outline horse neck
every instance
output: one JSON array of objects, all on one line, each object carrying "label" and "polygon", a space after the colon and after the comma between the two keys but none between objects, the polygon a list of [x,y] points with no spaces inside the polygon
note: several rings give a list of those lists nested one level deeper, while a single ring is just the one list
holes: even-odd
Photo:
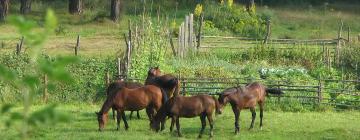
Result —
[{"label": "horse neck", "polygon": [[113,105],[112,98],[113,100],[114,96],[108,96],[106,101],[104,103],[99,113],[104,114],[106,114],[110,109]]},{"label": "horse neck", "polygon": [[154,118],[154,121],[157,122],[161,122],[165,120],[167,115],[167,104],[164,104],[164,106],[163,104],[157,112]]}]

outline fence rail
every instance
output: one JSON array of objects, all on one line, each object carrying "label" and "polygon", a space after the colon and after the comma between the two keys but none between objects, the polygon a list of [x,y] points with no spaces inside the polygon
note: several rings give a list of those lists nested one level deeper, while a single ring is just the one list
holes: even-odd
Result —
[{"label": "fence rail", "polygon": [[[356,86],[360,85],[360,80],[346,80],[324,79],[319,79],[317,84],[309,84],[305,85],[295,84],[287,84],[287,81],[270,81],[273,83],[278,83],[276,84],[266,84],[267,87],[272,88],[277,88],[282,90],[286,94],[280,95],[269,95],[270,99],[275,101],[280,102],[285,99],[292,99],[296,100],[301,103],[308,104],[325,104],[344,107],[351,108],[360,109],[360,90]],[[232,87],[239,86],[243,86],[252,81],[259,81],[265,83],[271,82],[261,79],[239,78],[179,78],[181,83],[180,92],[183,95],[191,95],[202,94],[217,95],[227,88]],[[335,83],[340,84],[347,83],[347,86],[338,86],[336,89],[330,86]],[[127,80],[136,81],[142,81],[143,79],[131,78]],[[343,99],[339,97],[343,95]],[[347,98],[354,98],[355,99],[349,99]],[[350,86],[353,89],[349,89]]]}]

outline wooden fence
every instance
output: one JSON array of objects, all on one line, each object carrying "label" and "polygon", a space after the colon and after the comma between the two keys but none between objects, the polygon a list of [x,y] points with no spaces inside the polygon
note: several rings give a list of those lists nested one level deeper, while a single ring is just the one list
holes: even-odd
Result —
[{"label": "wooden fence", "polygon": [[[265,85],[270,88],[277,88],[282,90],[286,94],[280,95],[269,95],[270,100],[278,102],[286,101],[293,102],[298,102],[302,104],[325,104],[332,105],[337,107],[346,108],[351,108],[360,109],[360,80],[343,80],[321,79],[315,84],[290,83],[287,81],[274,81],[259,79],[237,78],[180,78],[181,84],[181,88],[180,93],[183,95],[190,95],[203,94],[216,95],[221,93],[225,89],[230,87],[243,86],[250,82],[259,81]],[[131,81],[136,81],[143,82],[143,79],[127,79]],[[333,87],[334,84],[337,84],[337,87]],[[304,80],[303,83],[307,83]]]}]

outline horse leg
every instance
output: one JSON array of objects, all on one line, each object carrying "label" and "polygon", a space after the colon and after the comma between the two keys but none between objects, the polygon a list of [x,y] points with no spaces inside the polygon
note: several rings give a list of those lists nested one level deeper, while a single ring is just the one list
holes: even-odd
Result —
[{"label": "horse leg", "polygon": [[251,107],[250,110],[252,114],[252,119],[251,124],[249,130],[253,128],[255,119],[256,118],[256,114],[255,107]]},{"label": "horse leg", "polygon": [[153,112],[153,111],[152,107],[147,107],[146,110],[147,115],[150,121],[152,120]]},{"label": "horse leg", "polygon": [[182,135],[180,131],[180,127],[179,118],[177,115],[176,120],[176,126],[179,138],[180,137],[182,137]]},{"label": "horse leg", "polygon": [[263,112],[264,108],[262,107],[264,107],[264,103],[262,101],[260,104],[259,102],[260,108],[260,128],[262,131],[263,121]]},{"label": "horse leg", "polygon": [[207,114],[207,116],[210,126],[210,137],[213,137],[213,121],[212,114]]},{"label": "horse leg", "polygon": [[113,106],[112,108],[113,117],[114,121],[116,118],[117,120],[115,112],[116,110]]},{"label": "horse leg", "polygon": [[173,130],[173,128],[176,118],[174,117],[172,117],[171,120],[170,132],[174,131]]},{"label": "horse leg", "polygon": [[138,110],[137,113],[137,118],[140,119],[140,115]]},{"label": "horse leg", "polygon": [[125,130],[128,130],[129,127],[126,119],[125,112],[123,111],[122,110],[121,115],[125,125]]},{"label": "horse leg", "polygon": [[[120,129],[121,115],[120,111],[117,111],[117,117],[116,117],[116,120],[117,120],[117,130],[119,130]],[[113,110],[114,111],[114,110]],[[115,113],[115,112],[114,113]]]},{"label": "horse leg", "polygon": [[133,111],[132,110],[129,117],[130,121],[132,119]]},{"label": "horse leg", "polygon": [[239,125],[239,120],[240,112],[236,107],[232,107],[235,117],[235,134],[238,134],[239,132],[239,128],[240,130]]},{"label": "horse leg", "polygon": [[206,122],[205,117],[206,119],[206,113],[205,115],[204,113],[200,115],[201,125],[202,126],[199,134],[198,138],[201,138],[204,130],[206,126]]}]

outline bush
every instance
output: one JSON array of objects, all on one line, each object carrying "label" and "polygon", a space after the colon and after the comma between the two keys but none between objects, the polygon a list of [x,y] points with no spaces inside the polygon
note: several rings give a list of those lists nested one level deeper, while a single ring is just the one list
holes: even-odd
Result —
[{"label": "bush", "polygon": [[245,11],[243,7],[237,5],[231,6],[223,4],[220,5],[216,4],[210,4],[205,6],[205,19],[211,21],[214,25],[214,27],[224,30],[228,30],[238,35],[246,36],[251,37],[263,37],[265,32],[265,28],[264,21],[261,17],[261,16],[256,15],[256,13],[249,13]]}]

